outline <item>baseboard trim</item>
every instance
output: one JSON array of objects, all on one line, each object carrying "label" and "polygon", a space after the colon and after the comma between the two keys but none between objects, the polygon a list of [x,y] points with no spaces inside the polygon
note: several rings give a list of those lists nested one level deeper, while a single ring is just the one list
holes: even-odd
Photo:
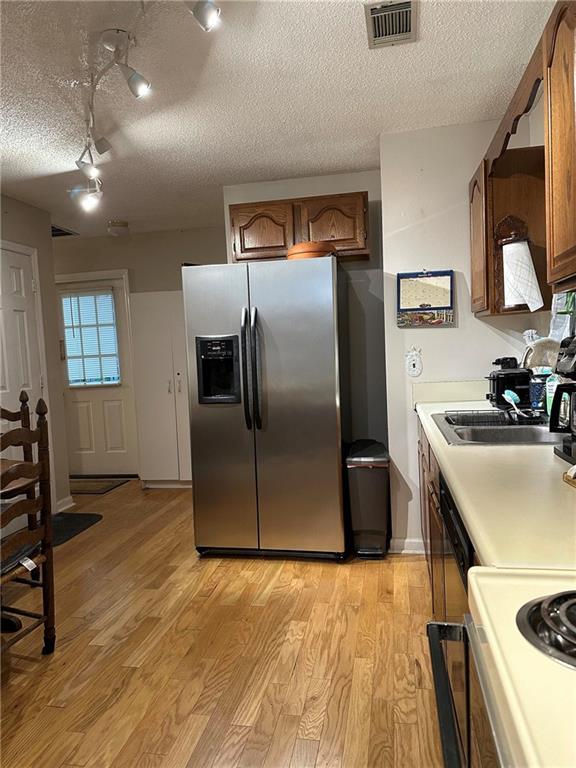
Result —
[{"label": "baseboard trim", "polygon": [[398,538],[392,538],[390,544],[389,552],[395,554],[424,554],[424,545],[422,540],[413,538],[402,539]]},{"label": "baseboard trim", "polygon": [[162,489],[177,488],[181,489],[192,488],[192,485],[190,481],[162,481],[146,480],[142,480],[142,489]]},{"label": "baseboard trim", "polygon": [[56,505],[56,509],[57,513],[59,513],[71,508],[76,505],[71,495],[66,497],[57,501]]}]

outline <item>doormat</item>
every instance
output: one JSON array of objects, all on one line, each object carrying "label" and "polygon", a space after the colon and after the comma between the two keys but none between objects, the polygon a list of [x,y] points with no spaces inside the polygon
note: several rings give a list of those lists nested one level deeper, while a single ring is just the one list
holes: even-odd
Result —
[{"label": "doormat", "polygon": [[102,520],[102,515],[94,513],[88,513],[62,512],[52,516],[53,541],[53,545],[57,546],[66,542],[95,524]]},{"label": "doormat", "polygon": [[116,478],[96,477],[94,478],[70,478],[70,490],[72,495],[97,494],[104,494],[128,482],[131,478]]}]

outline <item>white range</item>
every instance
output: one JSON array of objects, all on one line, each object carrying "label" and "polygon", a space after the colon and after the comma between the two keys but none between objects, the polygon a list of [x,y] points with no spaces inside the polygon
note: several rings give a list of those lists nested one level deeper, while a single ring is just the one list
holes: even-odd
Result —
[{"label": "white range", "polygon": [[[553,768],[576,768],[576,572],[474,567],[468,571],[469,605],[473,624],[468,626],[469,640],[501,766]],[[572,591],[571,604],[564,600],[564,608],[551,604],[548,619],[543,618],[541,604],[535,604],[527,616],[532,622],[519,621],[523,625],[534,625],[544,637],[552,641],[551,647],[569,647],[566,637],[572,637],[572,656],[569,651],[563,660],[530,642],[520,630],[517,618],[522,607],[539,599]],[[527,634],[536,634],[530,628]]]}]

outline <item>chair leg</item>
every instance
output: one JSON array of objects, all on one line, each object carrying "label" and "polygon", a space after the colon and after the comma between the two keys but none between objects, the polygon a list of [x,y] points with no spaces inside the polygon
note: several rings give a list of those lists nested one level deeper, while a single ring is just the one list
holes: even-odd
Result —
[{"label": "chair leg", "polygon": [[55,630],[54,584],[53,563],[53,557],[52,548],[50,545],[45,551],[46,559],[42,566],[42,575],[43,611],[46,618],[44,626],[44,646],[42,651],[43,655],[48,655],[54,652],[56,639]]},{"label": "chair leg", "polygon": [[35,581],[36,582],[40,582],[41,576],[40,568],[38,567],[31,571],[30,576],[31,580]]}]

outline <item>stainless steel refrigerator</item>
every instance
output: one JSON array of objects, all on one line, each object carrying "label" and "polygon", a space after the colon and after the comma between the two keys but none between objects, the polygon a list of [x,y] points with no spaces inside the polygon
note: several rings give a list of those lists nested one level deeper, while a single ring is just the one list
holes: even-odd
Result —
[{"label": "stainless steel refrigerator", "polygon": [[340,557],[345,551],[342,490],[341,415],[342,400],[338,324],[338,271],[335,258],[183,267],[183,285],[187,336],[195,535],[198,552],[293,552]]}]

